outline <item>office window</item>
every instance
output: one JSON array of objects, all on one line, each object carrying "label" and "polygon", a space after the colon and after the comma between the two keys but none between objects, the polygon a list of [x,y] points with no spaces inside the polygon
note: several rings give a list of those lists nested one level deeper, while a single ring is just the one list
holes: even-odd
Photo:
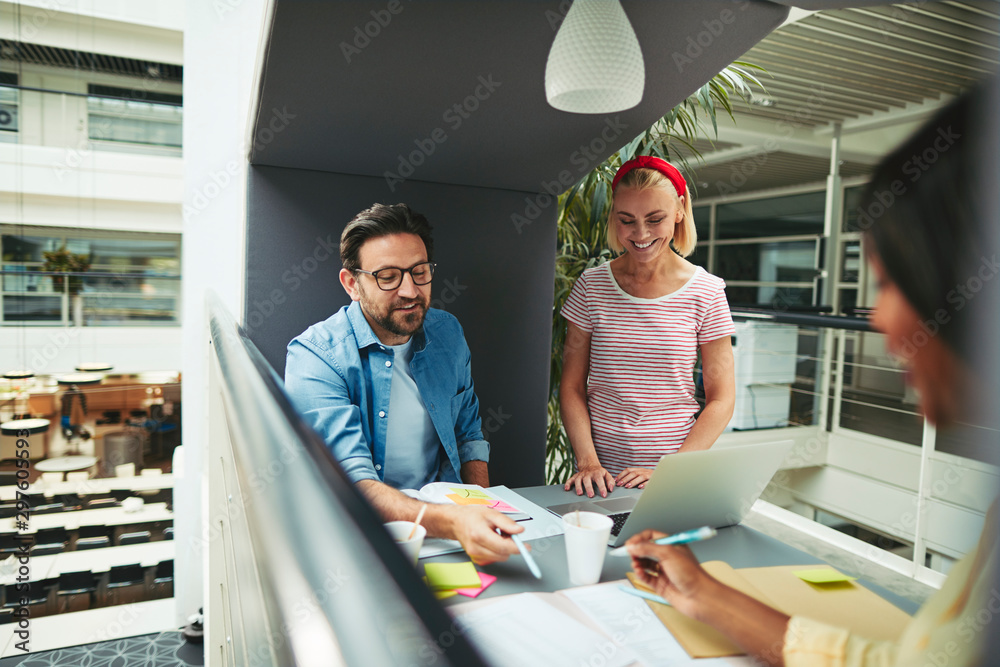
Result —
[{"label": "office window", "polygon": [[[1,240],[3,261],[2,322],[36,322],[69,323],[72,318],[72,300],[77,296],[82,302],[83,324],[88,326],[123,325],[177,324],[179,320],[181,242],[179,234],[151,234],[92,230],[27,228],[4,226]],[[77,274],[72,282],[45,273],[45,252],[64,247],[71,253],[87,256],[90,265],[87,271]]]},{"label": "office window", "polygon": [[18,77],[16,73],[0,72],[0,133],[16,133],[18,129],[18,114],[19,100]]},{"label": "office window", "polygon": [[857,186],[844,189],[843,213],[842,232],[858,232],[863,231],[861,221],[859,217],[859,205],[864,186]]},{"label": "office window", "polygon": [[89,84],[87,101],[88,111],[88,135],[91,140],[180,148],[182,141],[182,96],[158,92]]},{"label": "office window", "polygon": [[716,206],[716,238],[720,240],[786,236],[819,235],[824,232],[824,218],[825,192],[814,192],[771,198],[721,204]]}]

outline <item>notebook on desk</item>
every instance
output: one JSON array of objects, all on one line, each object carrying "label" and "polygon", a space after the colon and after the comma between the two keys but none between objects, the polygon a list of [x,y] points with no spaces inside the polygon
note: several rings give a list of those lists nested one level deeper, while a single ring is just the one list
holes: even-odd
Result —
[{"label": "notebook on desk", "polygon": [[578,497],[570,502],[547,506],[549,511],[559,516],[578,510],[597,512],[610,516],[614,522],[609,546],[620,546],[630,537],[648,528],[670,534],[707,525],[718,528],[739,523],[763,491],[792,447],[791,439],[776,442],[728,447],[666,456],[662,457],[640,496],[623,497],[593,498]]}]

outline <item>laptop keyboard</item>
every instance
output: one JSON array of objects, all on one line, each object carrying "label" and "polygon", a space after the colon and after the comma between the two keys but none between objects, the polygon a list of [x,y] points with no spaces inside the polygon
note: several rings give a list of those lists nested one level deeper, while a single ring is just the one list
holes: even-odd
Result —
[{"label": "laptop keyboard", "polygon": [[618,536],[631,512],[622,512],[620,513],[611,514],[607,515],[613,520],[613,525],[611,531],[611,535]]}]

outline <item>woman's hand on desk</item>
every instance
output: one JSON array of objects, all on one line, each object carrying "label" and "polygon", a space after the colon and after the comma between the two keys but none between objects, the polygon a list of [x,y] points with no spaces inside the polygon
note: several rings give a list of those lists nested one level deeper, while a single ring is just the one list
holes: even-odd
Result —
[{"label": "woman's hand on desk", "polygon": [[661,532],[647,529],[631,538],[625,543],[632,558],[632,569],[641,582],[654,590],[682,613],[699,621],[700,602],[706,599],[705,595],[711,595],[710,588],[718,582],[703,569],[689,548],[685,546],[656,545],[652,541],[667,536]]},{"label": "woman's hand on desk", "polygon": [[573,487],[578,496],[583,494],[584,489],[588,497],[593,498],[596,492],[605,497],[611,492],[615,485],[615,479],[600,463],[581,467],[564,485],[564,490],[568,491]]},{"label": "woman's hand on desk", "polygon": [[496,528],[508,535],[523,532],[524,527],[501,513],[482,506],[469,505],[463,506],[445,507],[451,514],[451,522],[453,538],[459,541],[472,561],[478,565],[485,565],[494,562],[506,560],[509,556],[518,553],[517,545],[510,539],[497,534]]},{"label": "woman's hand on desk", "polygon": [[629,488],[637,487],[641,489],[645,487],[645,483],[651,476],[654,470],[640,467],[629,467],[621,471],[615,480],[615,484],[620,487]]}]

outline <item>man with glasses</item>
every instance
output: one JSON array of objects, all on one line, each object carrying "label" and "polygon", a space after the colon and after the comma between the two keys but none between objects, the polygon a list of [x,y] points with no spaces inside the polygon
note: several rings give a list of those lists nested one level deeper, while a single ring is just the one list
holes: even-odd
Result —
[{"label": "man with glasses", "polygon": [[[431,230],[428,220],[405,205],[375,205],[355,216],[342,232],[340,281],[353,303],[294,338],[288,346],[285,374],[286,390],[303,417],[322,435],[342,468],[386,520],[414,520],[422,505],[397,489],[418,489],[428,482],[441,481],[489,485],[487,466],[489,447],[482,434],[478,403],[471,375],[471,354],[458,321],[446,312],[429,308],[434,269]],[[430,535],[458,539],[473,560],[481,564],[501,560],[517,551],[515,544],[495,532],[520,533],[524,528],[502,514],[479,506],[428,505],[423,521]]]}]

